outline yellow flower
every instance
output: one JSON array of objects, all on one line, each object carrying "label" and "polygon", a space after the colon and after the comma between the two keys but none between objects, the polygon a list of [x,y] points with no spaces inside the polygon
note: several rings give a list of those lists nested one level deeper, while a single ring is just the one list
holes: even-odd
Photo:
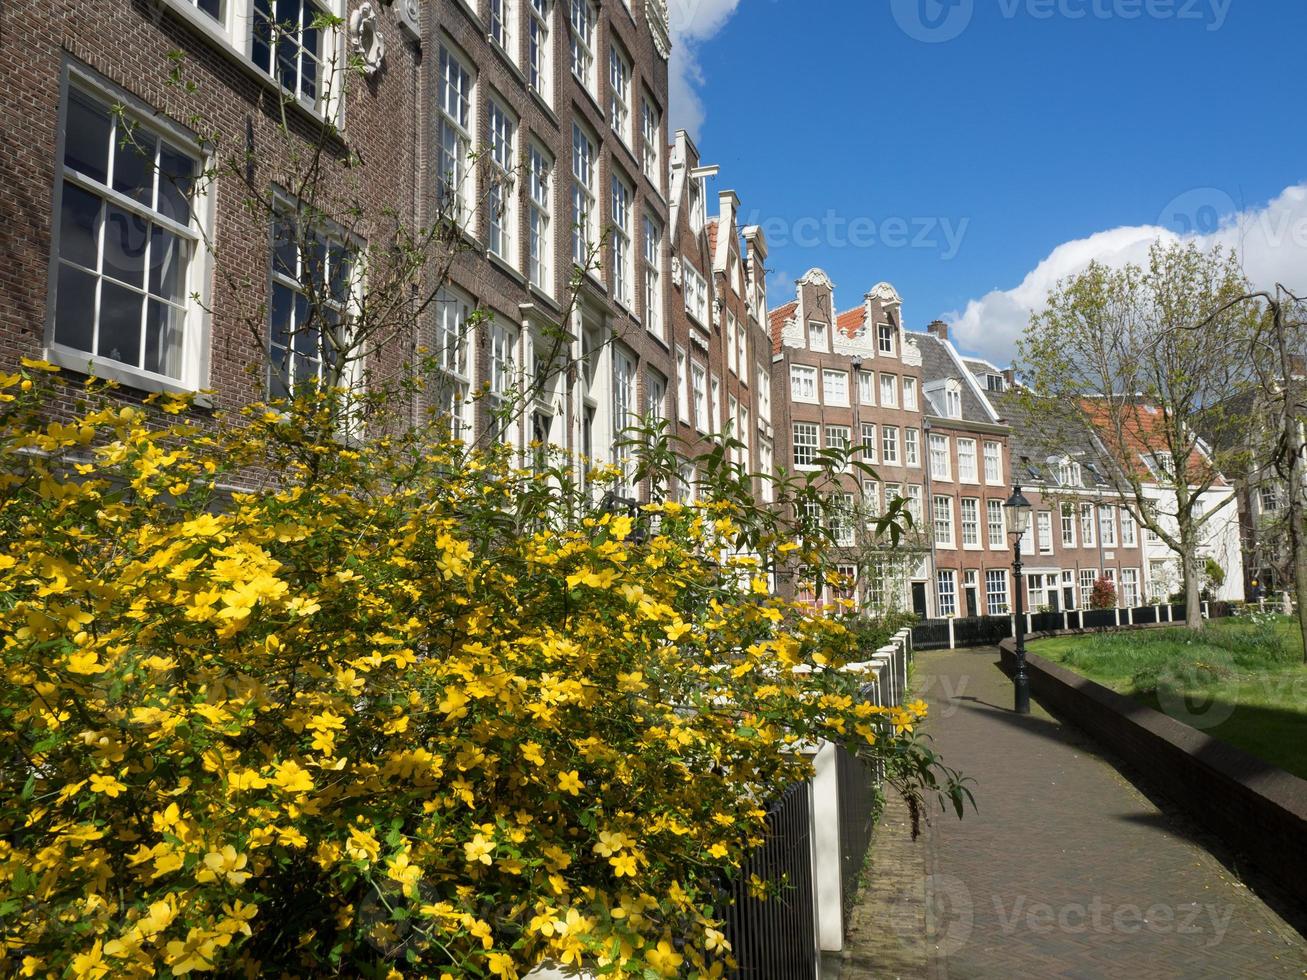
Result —
[{"label": "yellow flower", "polygon": [[308,772],[301,767],[292,759],[278,765],[273,782],[282,789],[291,793],[302,793],[310,791],[314,788],[314,784]]},{"label": "yellow flower", "polygon": [[97,774],[90,777],[89,786],[93,792],[105,795],[114,798],[120,795],[127,786],[110,775],[101,775]]},{"label": "yellow flower", "polygon": [[87,980],[98,980],[110,973],[110,965],[104,961],[102,944],[100,940],[96,940],[91,950],[74,957],[72,963],[73,975],[78,978],[87,978]]},{"label": "yellow flower", "polygon": [[69,655],[67,659],[68,670],[73,673],[85,675],[93,675],[102,673],[108,668],[98,662],[98,653],[94,650],[81,650]]},{"label": "yellow flower", "polygon": [[676,975],[677,969],[684,961],[684,957],[677,953],[666,939],[659,941],[656,947],[645,950],[645,961],[661,976],[671,977]]},{"label": "yellow flower", "polygon": [[543,765],[544,761],[540,745],[533,741],[528,741],[522,745],[521,750],[523,757],[528,761],[536,765]]},{"label": "yellow flower", "polygon": [[194,971],[205,971],[213,969],[215,952],[215,941],[199,929],[193,928],[189,930],[185,941],[174,940],[167,943],[165,959],[176,976]]},{"label": "yellow flower", "polygon": [[486,838],[483,834],[477,833],[470,842],[464,843],[466,861],[471,864],[480,863],[489,866],[493,861],[492,855],[495,849],[495,842]]},{"label": "yellow flower", "polygon": [[624,876],[635,877],[637,873],[637,865],[636,858],[632,855],[618,855],[608,859],[613,868],[615,877],[620,877]]},{"label": "yellow flower", "polygon": [[196,872],[196,880],[202,883],[213,882],[223,878],[230,884],[241,885],[252,876],[243,870],[249,861],[245,854],[238,853],[232,845],[225,845],[221,850],[208,852],[203,859],[204,867]]},{"label": "yellow flower", "polygon": [[515,980],[517,973],[510,955],[502,953],[493,952],[488,954],[488,968],[495,974],[508,980]]},{"label": "yellow flower", "polygon": [[562,772],[558,779],[558,785],[559,789],[574,796],[579,795],[582,784],[577,770]]},{"label": "yellow flower", "polygon": [[375,862],[379,856],[380,846],[378,841],[369,831],[353,828],[345,847],[346,854],[353,860],[369,863]]}]

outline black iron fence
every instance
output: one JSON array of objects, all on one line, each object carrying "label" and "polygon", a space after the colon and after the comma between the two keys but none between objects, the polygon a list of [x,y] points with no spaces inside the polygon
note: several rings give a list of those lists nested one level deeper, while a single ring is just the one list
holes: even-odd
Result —
[{"label": "black iron fence", "polygon": [[[1034,613],[1028,616],[1026,630],[1033,633],[1066,630],[1102,630],[1146,625],[1184,622],[1185,610],[1180,604],[1116,609]],[[913,649],[924,650],[993,646],[1003,639],[1013,636],[1013,616],[927,620],[918,623],[912,630]],[[1204,604],[1208,619],[1224,618],[1234,615],[1235,607],[1227,602],[1213,602]]]},{"label": "black iron fence", "polygon": [[870,845],[875,817],[878,779],[873,766],[838,744],[836,748],[842,894],[845,914],[851,908],[858,890],[858,878]]},{"label": "black iron fence", "polygon": [[[771,808],[768,814],[768,838],[745,865],[732,885],[732,901],[727,911],[726,932],[739,966],[735,975],[742,980],[813,980],[820,956],[816,939],[811,848],[811,783],[793,785]],[[763,901],[749,895],[749,880],[754,875],[771,884],[777,892]]]}]

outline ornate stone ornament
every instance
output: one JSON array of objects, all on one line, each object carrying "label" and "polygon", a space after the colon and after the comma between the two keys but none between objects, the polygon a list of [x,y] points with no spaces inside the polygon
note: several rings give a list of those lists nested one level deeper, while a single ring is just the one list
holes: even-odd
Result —
[{"label": "ornate stone ornament", "polygon": [[349,17],[349,36],[352,53],[361,60],[364,74],[371,77],[382,67],[386,50],[386,43],[380,28],[376,11],[372,3],[364,2]]}]

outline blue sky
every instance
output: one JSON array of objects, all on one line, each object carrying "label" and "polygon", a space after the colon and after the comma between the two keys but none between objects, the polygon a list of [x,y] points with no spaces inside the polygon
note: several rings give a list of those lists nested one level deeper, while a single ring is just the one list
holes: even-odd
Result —
[{"label": "blue sky", "polygon": [[1015,336],[1050,284],[1095,257],[1118,262],[1138,259],[1158,234],[1195,232],[1240,249],[1253,279],[1285,278],[1307,268],[1307,139],[1301,123],[1305,83],[1291,40],[1307,35],[1307,4],[1293,0],[670,0],[681,45],[673,69],[672,124],[692,128],[705,162],[722,166],[714,190],[735,189],[745,215],[761,222],[772,240],[771,305],[792,299],[792,281],[814,265],[830,272],[841,308],[855,306],[864,292],[883,279],[899,287],[909,328],[919,329],[936,316],[954,322],[962,346],[1006,362]]}]

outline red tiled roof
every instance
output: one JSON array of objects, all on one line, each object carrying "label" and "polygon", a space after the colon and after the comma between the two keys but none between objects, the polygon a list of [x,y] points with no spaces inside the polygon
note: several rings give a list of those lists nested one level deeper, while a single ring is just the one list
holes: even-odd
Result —
[{"label": "red tiled roof", "polygon": [[783,350],[782,335],[785,323],[795,312],[798,306],[798,301],[791,302],[770,311],[768,315],[773,348],[773,353],[779,353]]},{"label": "red tiled roof", "polygon": [[[1160,409],[1141,403],[1123,406],[1120,410],[1121,432],[1117,432],[1113,410],[1099,399],[1083,399],[1081,405],[1089,421],[1098,432],[1109,452],[1136,477],[1150,483],[1154,478],[1142,457],[1168,452],[1164,428],[1166,421]],[[1190,455],[1188,471],[1195,474],[1201,473],[1211,464],[1196,448]],[[1218,474],[1213,485],[1222,487],[1225,483]]]},{"label": "red tiled roof", "polygon": [[852,340],[865,328],[866,318],[866,308],[863,306],[838,314],[836,322],[837,328]]}]

